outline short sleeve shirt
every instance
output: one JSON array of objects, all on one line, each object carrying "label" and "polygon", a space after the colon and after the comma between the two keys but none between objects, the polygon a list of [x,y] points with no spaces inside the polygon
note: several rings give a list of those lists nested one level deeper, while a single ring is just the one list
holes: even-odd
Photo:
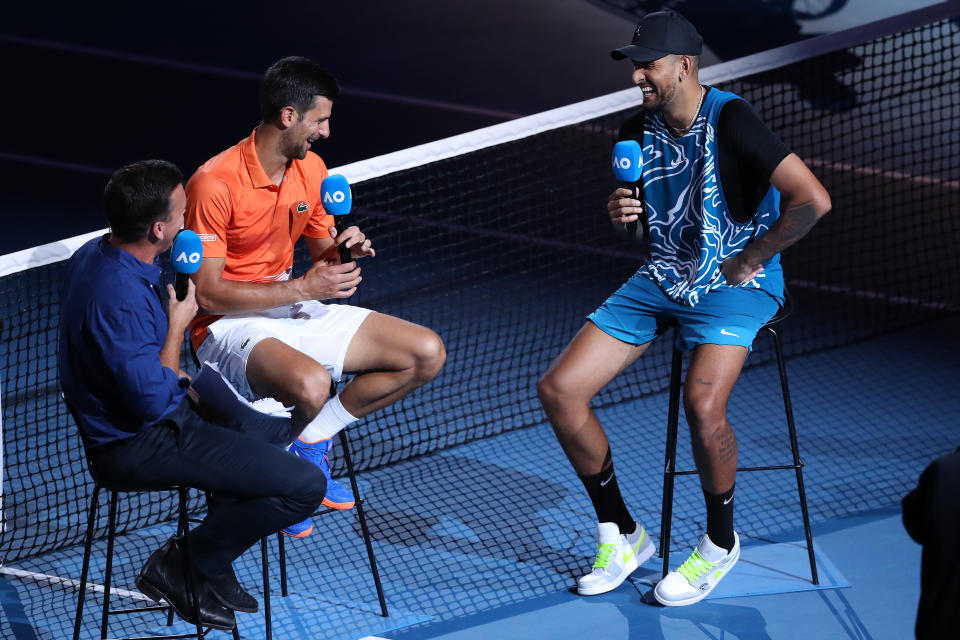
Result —
[{"label": "short sleeve shirt", "polygon": [[[273,184],[262,168],[255,149],[256,129],[249,137],[205,162],[189,180],[186,187],[187,203],[185,226],[198,234],[203,244],[204,258],[225,258],[223,278],[236,281],[263,282],[287,278],[292,267],[295,244],[302,235],[312,238],[327,238],[334,218],[325,212],[321,203],[321,183],[328,174],[327,167],[320,157],[309,151],[303,160],[292,159],[279,186]],[[196,349],[206,335],[206,327],[221,316],[201,314],[191,323],[191,341]]]}]

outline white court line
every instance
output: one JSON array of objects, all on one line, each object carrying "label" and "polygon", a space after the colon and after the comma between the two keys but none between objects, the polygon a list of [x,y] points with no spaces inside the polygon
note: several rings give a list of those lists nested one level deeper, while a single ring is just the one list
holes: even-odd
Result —
[{"label": "white court line", "polygon": [[[48,584],[76,591],[80,586],[80,581],[53,575],[33,572],[7,567],[0,567],[0,573],[19,579]],[[130,598],[151,603],[156,603],[152,599],[137,591],[132,591],[124,589],[111,588],[111,594]],[[89,592],[104,593],[104,586],[87,582],[87,589]]]}]

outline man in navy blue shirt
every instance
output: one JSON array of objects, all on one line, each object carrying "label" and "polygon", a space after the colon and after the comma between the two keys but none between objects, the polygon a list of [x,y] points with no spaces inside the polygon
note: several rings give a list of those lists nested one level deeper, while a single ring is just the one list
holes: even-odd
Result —
[{"label": "man in navy blue shirt", "polygon": [[[227,630],[236,626],[233,610],[256,611],[257,603],[237,582],[231,562],[260,538],[305,518],[317,508],[325,494],[325,476],[317,467],[284,451],[295,436],[289,418],[267,417],[219,424],[206,418],[215,414],[201,405],[179,363],[185,329],[198,310],[192,282],[183,301],[178,301],[170,284],[166,311],[160,294],[158,256],[170,248],[183,223],[186,200],[180,171],[167,161],[153,160],[131,164],[116,171],[105,189],[104,203],[111,233],[84,244],[67,263],[62,281],[59,351],[60,379],[64,397],[76,420],[93,476],[103,485],[117,490],[149,490],[183,484],[214,494],[206,518],[189,534],[202,625]],[[165,598],[183,619],[194,622],[186,592],[182,550],[174,539],[152,554],[135,581],[139,589],[156,600]]]}]

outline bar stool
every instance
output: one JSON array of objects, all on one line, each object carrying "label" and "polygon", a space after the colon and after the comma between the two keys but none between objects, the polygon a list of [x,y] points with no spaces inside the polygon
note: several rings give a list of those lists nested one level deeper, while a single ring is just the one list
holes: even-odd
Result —
[{"label": "bar stool", "polygon": [[[346,432],[342,430],[339,434],[339,438],[352,491],[356,501],[355,506],[367,552],[369,564],[377,593],[382,617],[389,617],[388,610],[377,565],[371,538],[363,508],[363,499],[360,494]],[[278,532],[277,536],[278,544],[281,591],[283,597],[288,596],[288,589],[286,565],[285,536]],[[266,554],[264,549],[264,591],[265,611],[269,611],[269,596]],[[337,511],[333,509],[325,508],[313,513],[310,517],[318,516]],[[336,394],[336,383],[331,383],[330,398]],[[272,640],[268,616],[267,631],[267,640]]]},{"label": "bar stool", "polygon": [[[110,496],[110,508],[108,524],[107,551],[103,589],[104,593],[102,605],[100,639],[107,639],[110,616],[124,614],[153,611],[167,611],[167,626],[173,625],[174,611],[169,605],[158,605],[142,607],[115,609],[110,608],[114,543],[116,536],[117,504],[120,491],[112,489],[101,484],[95,479],[94,492],[91,497],[74,627],[73,640],[79,640],[95,525],[99,508],[99,496],[101,489],[106,489]],[[159,640],[179,638],[194,638],[202,640],[210,630],[201,628],[199,613],[199,606],[192,578],[192,567],[189,544],[188,487],[174,486],[164,490],[177,492],[179,505],[177,538],[183,543],[187,588],[192,602],[195,622],[195,632],[188,633],[147,636],[140,636],[121,640]],[[236,626],[232,631],[234,640],[240,640]]]},{"label": "bar stool", "polygon": [[[793,302],[785,288],[783,307],[759,330],[772,336],[777,361],[783,401],[793,460],[793,464],[746,467],[737,467],[737,473],[745,472],[794,469],[803,521],[812,580],[813,585],[819,584],[802,471],[804,464],[800,457],[780,333],[778,324],[793,312]],[[682,363],[683,353],[676,346],[676,340],[679,329],[675,324],[673,347],[665,456],[661,519],[660,554],[663,559],[662,576],[666,576],[669,570],[669,561],[674,482],[676,476],[698,474],[697,470],[675,470],[678,432]]]},{"label": "bar stool", "polygon": [[[339,438],[353,494],[356,498],[355,506],[360,524],[370,567],[377,593],[382,617],[389,617],[388,610],[377,565],[371,538],[363,507],[364,501],[360,495],[348,440],[345,431],[340,431]],[[263,594],[263,603],[266,640],[272,640],[272,608],[270,584],[270,572],[267,539],[266,537],[260,541]],[[281,587],[281,595],[286,598],[289,594],[286,565],[285,536],[278,531],[277,536]],[[338,511],[334,509],[327,508],[311,513],[310,518]],[[330,397],[334,397],[336,390],[335,383],[331,383]],[[194,361],[200,364],[194,353]]]}]

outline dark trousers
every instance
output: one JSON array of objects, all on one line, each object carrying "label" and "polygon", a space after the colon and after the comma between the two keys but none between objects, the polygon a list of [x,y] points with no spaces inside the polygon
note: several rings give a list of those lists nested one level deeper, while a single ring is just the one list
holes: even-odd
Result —
[{"label": "dark trousers", "polygon": [[233,560],[261,538],[305,518],[319,506],[325,494],[326,480],[321,470],[313,464],[290,454],[283,449],[293,438],[289,419],[265,415],[239,423],[216,424],[202,417],[186,398],[180,406],[155,425],[144,429],[133,437],[93,451],[89,457],[94,478],[106,487],[119,490],[150,490],[176,485],[190,486],[213,494],[206,518],[189,534],[195,567],[206,577],[218,576],[228,569]]},{"label": "dark trousers", "polygon": [[902,503],[904,525],[911,537],[923,546],[921,565],[921,589],[915,628],[916,638],[922,640],[956,637],[956,614],[960,601],[960,448],[955,453],[941,457],[930,464],[920,477],[918,487],[905,497]]}]

